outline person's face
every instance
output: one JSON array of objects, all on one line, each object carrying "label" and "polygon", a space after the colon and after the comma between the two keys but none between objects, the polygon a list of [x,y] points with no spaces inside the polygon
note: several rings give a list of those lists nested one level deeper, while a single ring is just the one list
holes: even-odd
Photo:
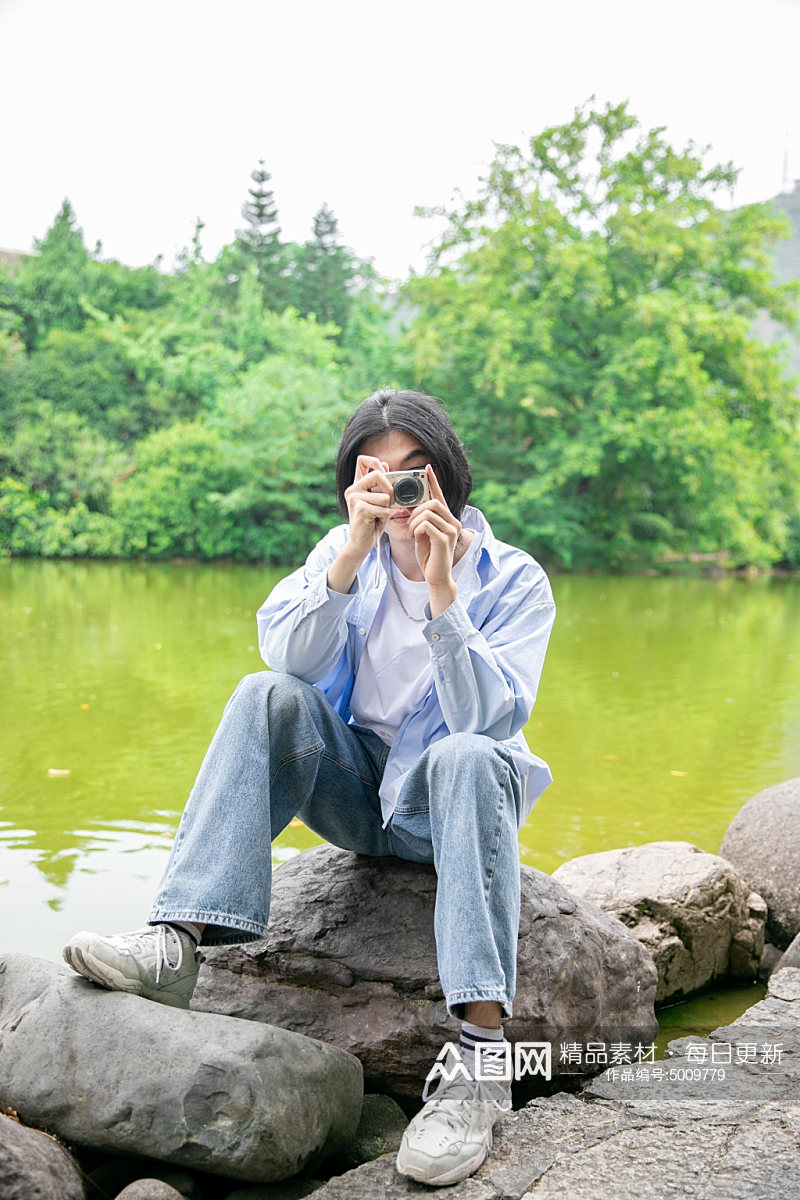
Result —
[{"label": "person's face", "polygon": [[[387,464],[389,471],[403,471],[423,468],[431,461],[430,455],[415,438],[401,430],[393,430],[381,436],[369,438],[359,447],[359,454],[372,456]],[[386,531],[391,541],[405,541],[412,540],[407,528],[413,509],[407,508],[393,513],[387,522]]]}]

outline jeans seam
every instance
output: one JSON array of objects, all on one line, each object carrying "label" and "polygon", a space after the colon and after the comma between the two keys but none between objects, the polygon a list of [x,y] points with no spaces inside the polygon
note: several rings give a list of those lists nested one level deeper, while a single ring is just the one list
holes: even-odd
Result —
[{"label": "jeans seam", "polygon": [[343,771],[357,779],[366,786],[375,787],[375,781],[373,777],[362,775],[359,770],[355,769],[349,764],[341,760],[331,753],[326,753],[324,746],[321,757],[334,764]]},{"label": "jeans seam", "polygon": [[[484,897],[488,904],[492,888],[495,870],[503,828],[503,796],[506,790],[507,776],[501,785],[501,790],[498,796],[496,811],[497,822],[495,835],[488,859],[486,883],[484,890]],[[507,773],[507,766],[503,768]]]},{"label": "jeans seam", "polygon": [[375,786],[375,780],[373,776],[362,775],[360,771],[354,768],[348,763],[331,753],[326,752],[326,744],[321,738],[313,746],[283,757],[277,765],[269,781],[271,788],[278,775],[284,768],[305,758],[316,754],[337,766],[337,767],[356,778],[362,783],[368,786]]},{"label": "jeans seam", "polygon": [[322,739],[320,739],[310,748],[304,749],[285,756],[277,763],[274,771],[269,780],[270,789],[282,769],[307,757],[318,755],[324,750],[325,744]]}]

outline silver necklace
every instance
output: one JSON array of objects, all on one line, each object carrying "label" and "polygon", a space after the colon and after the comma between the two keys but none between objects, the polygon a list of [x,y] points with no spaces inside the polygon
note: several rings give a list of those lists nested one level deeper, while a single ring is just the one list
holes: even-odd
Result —
[{"label": "silver necklace", "polygon": [[390,583],[404,615],[413,622],[419,624],[426,623],[427,617],[417,618],[411,615],[406,608],[401,595],[394,578],[391,552],[389,552],[387,563],[387,572]]}]

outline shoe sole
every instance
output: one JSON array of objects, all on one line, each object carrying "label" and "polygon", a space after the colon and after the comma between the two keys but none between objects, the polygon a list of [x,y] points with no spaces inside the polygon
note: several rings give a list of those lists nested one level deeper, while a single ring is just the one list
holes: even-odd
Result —
[{"label": "shoe sole", "polygon": [[96,985],[108,990],[134,995],[165,1006],[186,1010],[190,1008],[190,998],[163,989],[156,994],[147,994],[141,981],[131,979],[102,960],[95,957],[88,948],[72,943],[63,948],[64,961],[77,973]]},{"label": "shoe sole", "polygon": [[141,996],[142,992],[142,984],[131,980],[106,964],[94,959],[89,953],[88,957],[79,946],[68,945],[63,952],[63,956],[68,965],[75,971],[92,982],[108,990],[118,991]]}]

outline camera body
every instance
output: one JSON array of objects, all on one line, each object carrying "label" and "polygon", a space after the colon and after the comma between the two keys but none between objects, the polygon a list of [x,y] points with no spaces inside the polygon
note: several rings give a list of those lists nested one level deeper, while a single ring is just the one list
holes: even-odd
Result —
[{"label": "camera body", "polygon": [[[426,469],[417,469],[405,471],[387,472],[387,477],[393,487],[392,500],[389,508],[389,512],[415,507],[430,499],[430,493]],[[381,492],[383,488],[371,488],[371,492]]]}]

